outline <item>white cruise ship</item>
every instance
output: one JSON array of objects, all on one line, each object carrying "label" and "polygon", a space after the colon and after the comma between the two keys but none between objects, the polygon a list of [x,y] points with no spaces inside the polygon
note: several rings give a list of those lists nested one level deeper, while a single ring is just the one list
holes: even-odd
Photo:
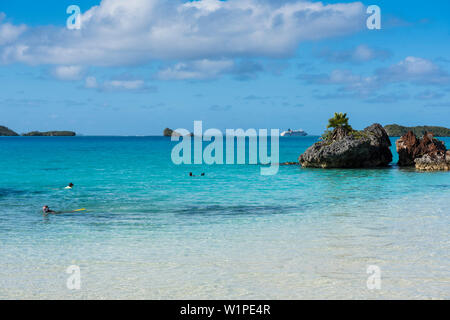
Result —
[{"label": "white cruise ship", "polygon": [[284,137],[303,136],[307,136],[307,134],[304,130],[300,129],[298,130],[294,130],[288,129],[288,130],[281,133],[281,136]]}]

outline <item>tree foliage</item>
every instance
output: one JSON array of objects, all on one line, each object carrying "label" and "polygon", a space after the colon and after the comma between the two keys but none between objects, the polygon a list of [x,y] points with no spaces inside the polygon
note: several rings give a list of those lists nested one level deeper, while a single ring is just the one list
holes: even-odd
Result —
[{"label": "tree foliage", "polygon": [[342,128],[348,131],[353,131],[352,127],[349,124],[349,118],[347,117],[347,113],[335,113],[333,118],[329,119],[328,122],[327,129],[336,128]]},{"label": "tree foliage", "polygon": [[[349,118],[347,117],[347,113],[335,113],[333,118],[329,119],[328,122],[327,129],[325,132],[322,136],[322,140],[327,141],[331,141],[336,138],[340,135],[346,135],[354,132],[353,128],[349,125]],[[337,129],[343,129],[341,130],[336,130]],[[334,129],[334,130],[330,130],[330,129]]]}]

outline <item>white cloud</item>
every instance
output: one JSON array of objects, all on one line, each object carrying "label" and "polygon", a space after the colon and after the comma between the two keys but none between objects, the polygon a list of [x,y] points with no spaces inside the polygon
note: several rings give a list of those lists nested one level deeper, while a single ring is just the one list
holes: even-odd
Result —
[{"label": "white cloud", "polygon": [[54,68],[53,68],[51,72],[52,75],[56,78],[60,80],[79,80],[82,78],[82,74],[84,70],[84,68],[80,66],[58,66]]},{"label": "white cloud", "polygon": [[88,76],[85,80],[85,88],[92,89],[96,89],[99,91],[109,91],[113,92],[118,91],[141,92],[152,92],[156,91],[156,88],[148,85],[144,80],[140,79],[112,79],[99,83],[96,78],[92,76]]},{"label": "white cloud", "polygon": [[[335,97],[339,96],[347,98],[349,97],[347,93],[367,98],[375,93],[380,89],[392,84],[398,83],[403,84],[428,85],[445,86],[450,83],[450,76],[443,68],[426,59],[415,57],[408,57],[398,63],[389,67],[376,70],[372,75],[366,75],[356,74],[349,70],[334,70],[328,74],[301,74],[298,78],[310,84],[323,85],[331,85],[338,86],[338,94],[329,94],[321,97]],[[405,97],[401,95],[385,94],[373,100],[377,102],[398,100]],[[421,95],[422,99],[432,98],[428,95]]]},{"label": "white cloud", "polygon": [[232,75],[236,80],[246,80],[255,78],[259,72],[263,71],[264,69],[262,65],[255,61],[243,60],[235,61],[228,59],[214,60],[204,59],[202,60],[197,60],[185,62],[181,62],[169,67],[163,69],[158,72],[157,78],[161,80],[197,80],[214,79],[224,74]]},{"label": "white cloud", "polygon": [[129,80],[131,81],[125,80],[111,80],[104,83],[104,87],[105,89],[116,90],[139,90],[144,88],[145,84],[146,83],[142,80]]},{"label": "white cloud", "polygon": [[409,56],[397,64],[384,69],[377,70],[377,75],[380,79],[380,81],[387,82],[399,82],[404,81],[423,84],[433,84],[438,85],[450,83],[450,77],[448,73],[439,66],[435,64],[431,61],[423,58]]},{"label": "white cloud", "polygon": [[445,97],[445,94],[439,92],[435,92],[430,90],[426,90],[426,91],[421,92],[416,95],[415,98],[419,100],[436,100]]},{"label": "white cloud", "polygon": [[368,61],[374,59],[376,56],[376,54],[374,50],[364,45],[359,45],[355,50],[352,55],[352,58],[356,61]]},{"label": "white cloud", "polygon": [[98,88],[98,83],[96,78],[92,76],[90,76],[85,79],[85,87],[88,88]]},{"label": "white cloud", "polygon": [[309,83],[314,84],[337,85],[341,87],[341,91],[353,92],[363,96],[369,95],[372,92],[378,89],[380,85],[377,78],[373,76],[366,76],[355,74],[349,70],[334,70],[329,74],[307,75],[300,75],[300,79],[304,80]]},{"label": "white cloud", "polygon": [[158,78],[164,80],[192,80],[211,79],[216,77],[220,74],[230,70],[234,66],[234,62],[231,60],[221,60],[215,61],[204,59],[205,60],[193,61],[186,63],[179,63],[173,66],[159,71]]},{"label": "white cloud", "polygon": [[430,61],[425,59],[414,57],[408,57],[403,60],[403,61],[399,62],[395,68],[409,75],[418,75],[429,74],[437,70],[439,68]]},{"label": "white cloud", "polygon": [[379,104],[396,103],[400,101],[404,101],[409,99],[410,95],[409,94],[401,93],[393,92],[395,93],[391,93],[381,94],[370,98],[365,101],[367,103]]},{"label": "white cloud", "polygon": [[48,26],[36,28],[29,28],[19,36],[9,37],[8,43],[0,47],[0,61],[4,63],[22,62],[32,64],[83,65],[113,66],[145,63],[155,59],[174,60],[209,60],[232,59],[238,57],[280,57],[294,54],[299,44],[303,41],[320,39],[352,33],[363,29],[365,25],[365,11],[362,3],[328,4],[300,0],[286,1],[250,0],[203,0],[191,2],[156,0],[102,0],[99,6],[94,6],[83,14],[81,30],[70,30]]},{"label": "white cloud", "polygon": [[385,60],[391,55],[389,51],[379,49],[371,48],[365,45],[360,45],[350,50],[344,50],[340,51],[332,50],[323,50],[316,55],[330,62],[339,63],[361,63],[376,60]]},{"label": "white cloud", "polygon": [[17,39],[20,35],[26,31],[27,27],[24,25],[20,25],[16,26],[12,24],[8,23],[2,23],[2,22],[5,18],[5,14],[1,12],[0,13],[0,46],[2,46],[12,42]]}]

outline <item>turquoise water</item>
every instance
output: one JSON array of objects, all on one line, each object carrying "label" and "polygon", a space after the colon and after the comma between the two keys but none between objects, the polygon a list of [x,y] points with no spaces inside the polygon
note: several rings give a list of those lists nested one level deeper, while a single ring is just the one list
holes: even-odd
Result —
[{"label": "turquoise water", "polygon": [[[337,170],[303,169],[296,166],[282,166],[276,176],[261,176],[258,165],[178,166],[171,163],[170,154],[174,144],[165,138],[153,137],[31,137],[0,138],[0,298],[128,299],[243,299],[364,298],[450,298],[450,240],[448,234],[450,223],[450,172],[422,173],[409,169]],[[294,161],[317,137],[280,139],[280,161]],[[73,291],[66,288],[66,267],[77,264],[81,269],[81,289]],[[367,290],[368,265],[381,267],[382,290]],[[40,210],[45,203],[57,211],[87,208],[87,212],[43,217]],[[206,177],[188,177],[190,171],[199,174],[205,171]],[[73,190],[62,189],[70,182],[76,184]]]}]

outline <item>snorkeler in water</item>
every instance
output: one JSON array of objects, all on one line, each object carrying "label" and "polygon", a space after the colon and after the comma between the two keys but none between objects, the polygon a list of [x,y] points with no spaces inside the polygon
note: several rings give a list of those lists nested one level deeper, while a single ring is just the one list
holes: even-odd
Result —
[{"label": "snorkeler in water", "polygon": [[42,209],[44,214],[56,214],[56,212],[50,209],[49,206],[45,205]]},{"label": "snorkeler in water", "polygon": [[71,213],[75,213],[85,211],[86,213],[86,209],[85,208],[69,211],[63,211],[59,212],[51,210],[49,207],[49,206],[46,205],[42,208],[44,215],[53,214],[58,214]]}]

